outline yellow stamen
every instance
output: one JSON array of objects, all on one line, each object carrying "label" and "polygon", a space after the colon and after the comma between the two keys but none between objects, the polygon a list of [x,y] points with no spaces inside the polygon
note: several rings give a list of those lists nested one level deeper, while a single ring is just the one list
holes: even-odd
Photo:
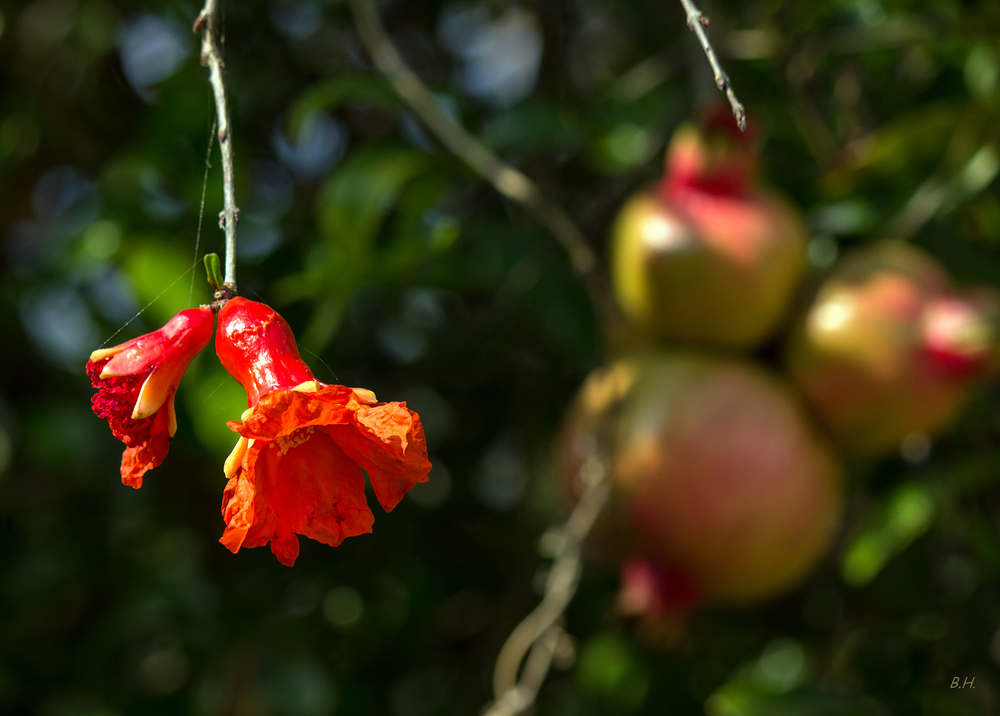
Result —
[{"label": "yellow stamen", "polygon": [[233,450],[227,458],[224,465],[225,476],[229,479],[235,476],[236,472],[241,466],[246,453],[253,441],[241,436],[238,440]]},{"label": "yellow stamen", "polygon": [[168,433],[171,438],[176,434],[177,428],[177,422],[174,401],[174,395],[172,394],[166,402],[168,413]]},{"label": "yellow stamen", "polygon": [[307,427],[298,429],[286,436],[279,436],[275,441],[278,446],[278,453],[279,457],[283,456],[292,449],[300,446],[308,441],[312,436],[315,431],[315,426],[309,426]]},{"label": "yellow stamen", "polygon": [[360,403],[367,405],[373,405],[377,403],[376,397],[373,391],[361,388],[352,388],[351,390],[354,392],[356,397]]},{"label": "yellow stamen", "polygon": [[152,416],[161,408],[171,393],[173,375],[168,371],[154,369],[146,379],[141,388],[131,417],[137,420]]},{"label": "yellow stamen", "polygon": [[[118,354],[126,347],[123,345],[115,346],[115,347],[100,349],[93,351],[90,356],[90,361],[95,363]],[[101,377],[105,377],[102,373]]]}]

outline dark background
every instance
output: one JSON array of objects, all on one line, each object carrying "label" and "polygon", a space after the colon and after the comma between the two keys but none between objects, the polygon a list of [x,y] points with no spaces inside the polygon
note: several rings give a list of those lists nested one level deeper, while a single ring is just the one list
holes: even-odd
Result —
[{"label": "dark background", "polygon": [[[552,485],[551,445],[560,416],[586,372],[601,362],[600,332],[585,293],[550,235],[434,143],[371,67],[344,2],[224,2],[225,57],[236,155],[240,292],[276,306],[291,323],[319,380],[372,388],[382,400],[405,400],[423,416],[434,472],[389,516],[376,510],[375,531],[332,549],[305,539],[295,568],[283,568],[265,547],[231,554],[219,544],[222,464],[236,438],[224,425],[245,407],[243,394],[208,351],[193,363],[177,396],[180,429],[166,460],[137,492],[119,483],[120,444],[91,412],[84,363],[91,350],[144,333],[210,294],[195,256],[220,249],[221,174],[215,145],[199,242],[199,211],[214,107],[191,26],[200,6],[181,1],[7,0],[0,5],[0,613],[0,713],[63,716],[188,713],[275,716],[477,714],[487,699],[493,659],[509,631],[537,601],[538,536],[565,512]],[[673,652],[649,647],[612,615],[615,574],[589,563],[566,623],[581,653],[574,667],[552,673],[539,698],[539,714],[996,714],[1000,647],[998,419],[996,389],[978,391],[959,423],[918,466],[898,458],[851,462],[848,521],[833,553],[799,590],[755,609],[703,609]],[[710,32],[740,96],[766,133],[763,176],[800,205],[811,225],[814,275],[840,250],[882,236],[902,211],[914,239],[950,267],[958,283],[1000,284],[1000,83],[1000,3],[951,0],[755,0],[712,3]],[[383,2],[381,14],[405,57],[456,118],[569,212],[600,253],[619,203],[657,176],[672,128],[719,96],[678,4],[660,0],[421,2]],[[975,689],[950,689],[954,678],[974,680]]]}]

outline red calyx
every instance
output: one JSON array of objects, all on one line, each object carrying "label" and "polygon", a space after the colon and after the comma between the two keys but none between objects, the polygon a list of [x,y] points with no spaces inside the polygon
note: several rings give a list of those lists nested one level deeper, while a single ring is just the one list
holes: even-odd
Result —
[{"label": "red calyx", "polygon": [[179,312],[159,329],[131,340],[112,349],[98,350],[95,355],[110,350],[118,350],[108,360],[101,363],[113,363],[110,367],[115,375],[134,375],[171,362],[182,361],[185,367],[195,355],[203,349],[211,339],[215,315],[207,306]]},{"label": "red calyx", "polygon": [[278,388],[290,388],[315,378],[301,358],[291,329],[285,320],[269,306],[240,297],[235,297],[226,303],[219,313],[216,346],[218,356],[223,366],[247,391],[249,407],[255,406],[261,395]]},{"label": "red calyx", "polygon": [[620,612],[629,616],[641,616],[654,619],[684,614],[690,611],[702,601],[702,590],[691,576],[681,569],[666,565],[652,563],[641,558],[634,557],[625,561],[621,568],[621,585],[618,602]]},{"label": "red calyx", "polygon": [[751,122],[745,132],[741,132],[729,110],[719,106],[706,111],[697,126],[687,124],[676,131],[667,150],[665,175],[660,189],[664,200],[671,201],[680,193],[692,190],[727,196],[745,195],[755,182],[757,173],[756,125]]},{"label": "red calyx", "polygon": [[215,316],[209,307],[201,307],[180,312],[159,329],[111,348],[101,348],[92,353],[86,367],[87,373],[98,392],[92,399],[93,409],[98,416],[107,420],[114,435],[126,444],[121,465],[122,482],[137,488],[141,486],[144,473],[160,464],[167,453],[170,439],[176,427],[173,405],[174,394],[189,363],[211,340]]},{"label": "red calyx", "polygon": [[924,312],[924,342],[927,353],[942,370],[959,378],[968,378],[978,373],[984,368],[990,357],[994,337],[991,327],[975,305],[959,298],[950,297],[933,302]]}]

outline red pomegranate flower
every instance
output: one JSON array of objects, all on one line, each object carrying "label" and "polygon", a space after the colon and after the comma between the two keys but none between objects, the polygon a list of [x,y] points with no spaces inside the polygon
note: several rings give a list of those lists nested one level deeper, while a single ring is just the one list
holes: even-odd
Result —
[{"label": "red pomegranate flower", "polygon": [[362,468],[367,472],[378,501],[387,512],[392,510],[415,484],[426,481],[430,469],[420,417],[400,402],[380,403],[370,391],[320,383],[301,359],[291,329],[282,317],[267,305],[237,297],[226,303],[219,315],[216,349],[224,368],[246,388],[249,407],[239,422],[229,422],[229,427],[241,435],[224,468],[228,480],[221,509],[227,526],[220,541],[232,551],[267,544],[281,563],[291,567],[300,552],[296,533],[335,547],[348,537],[370,532],[375,519],[365,500]]},{"label": "red pomegranate flower", "polygon": [[180,312],[158,330],[114,347],[93,351],[86,367],[88,375],[98,392],[92,399],[93,410],[99,417],[107,419],[114,435],[126,445],[121,464],[122,482],[135,488],[141,487],[143,474],[160,464],[168,452],[169,442],[176,431],[174,395],[185,370],[195,355],[205,348],[211,339],[215,314],[207,306]]}]

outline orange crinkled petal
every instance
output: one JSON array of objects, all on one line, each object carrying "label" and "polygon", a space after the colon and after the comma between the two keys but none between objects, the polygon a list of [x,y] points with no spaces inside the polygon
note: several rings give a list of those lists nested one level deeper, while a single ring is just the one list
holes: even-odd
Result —
[{"label": "orange crinkled petal", "polygon": [[168,408],[164,407],[152,416],[148,433],[144,436],[124,436],[127,446],[123,453],[120,470],[123,484],[137,489],[141,487],[143,475],[149,470],[158,466],[167,455],[170,441]]},{"label": "orange crinkled petal", "polygon": [[392,510],[415,484],[427,481],[431,465],[428,459],[423,429],[417,414],[406,407],[405,403],[393,402],[358,408],[351,425],[332,425],[328,430],[347,455],[357,462],[368,474],[378,501],[387,512]]},{"label": "orange crinkled petal", "polygon": [[359,408],[355,414],[355,420],[363,430],[370,434],[371,438],[383,444],[395,454],[397,458],[402,459],[406,453],[411,438],[416,428],[420,428],[421,441],[423,435],[419,417],[415,412],[409,410],[404,402],[391,402],[369,407]]},{"label": "orange crinkled petal", "polygon": [[222,511],[226,527],[219,541],[234,553],[242,546],[249,530],[253,524],[254,516],[255,481],[244,469],[240,468],[235,476],[229,480],[224,491]]},{"label": "orange crinkled petal", "polygon": [[280,436],[288,435],[301,427],[331,425],[345,423],[350,420],[350,416],[362,406],[353,390],[340,385],[322,385],[317,391],[308,393],[289,389],[276,389],[262,395],[244,422],[228,422],[229,427],[243,436],[252,439],[272,440]]},{"label": "orange crinkled petal", "polygon": [[336,547],[347,537],[371,532],[374,518],[365,501],[363,476],[359,467],[323,429],[307,428],[302,432],[272,441],[256,440],[248,447],[241,469],[226,488],[223,513],[228,525],[221,541],[234,553],[240,546],[255,547],[270,543],[272,551],[282,564],[291,566],[300,552],[296,533]]}]

